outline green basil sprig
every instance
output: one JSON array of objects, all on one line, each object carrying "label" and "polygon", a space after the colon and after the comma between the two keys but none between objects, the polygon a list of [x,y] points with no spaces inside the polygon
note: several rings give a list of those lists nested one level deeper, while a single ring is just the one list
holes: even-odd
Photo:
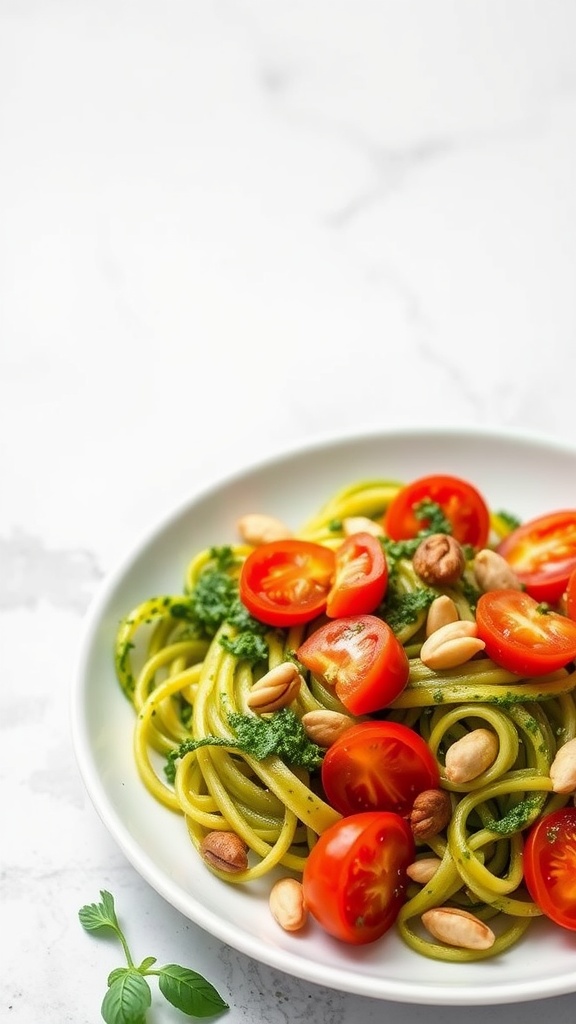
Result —
[{"label": "green basil sprig", "polygon": [[151,1005],[152,996],[146,977],[157,976],[159,989],[167,1001],[190,1017],[203,1018],[214,1016],[229,1008],[211,983],[195,971],[176,964],[155,967],[156,957],[147,957],[138,966],[134,963],[126,939],[117,919],[113,895],[102,889],[100,893],[102,902],[86,905],[79,910],[79,920],[86,931],[109,929],[113,931],[122,945],[128,966],[114,969],[108,977],[108,988],[101,1005],[101,1015],[106,1024],[145,1024],[146,1012]]}]

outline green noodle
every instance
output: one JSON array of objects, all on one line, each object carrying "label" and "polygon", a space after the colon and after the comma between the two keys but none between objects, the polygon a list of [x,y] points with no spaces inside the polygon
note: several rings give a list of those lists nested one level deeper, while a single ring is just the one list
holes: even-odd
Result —
[{"label": "green noodle", "polygon": [[[427,668],[419,658],[427,612],[423,609],[396,631],[410,658],[408,686],[380,716],[404,723],[424,738],[438,762],[442,787],[452,794],[453,814],[445,832],[417,844],[417,857],[435,856],[441,861],[430,882],[411,885],[397,921],[398,932],[409,947],[429,957],[457,962],[496,956],[517,942],[540,912],[523,887],[522,854],[524,831],[540,816],[568,799],[552,793],[550,766],[558,747],[576,735],[575,671],[566,669],[543,678],[521,678],[481,655],[456,668],[439,672]],[[253,685],[262,674],[289,659],[307,634],[307,627],[266,631],[267,663],[252,666],[220,642],[237,634],[228,622],[211,635],[199,635],[193,624],[192,599],[199,578],[214,562],[213,550],[197,552],[185,570],[183,593],[149,598],[127,614],[116,633],[115,664],[119,685],[135,708],[134,756],[143,783],[158,802],[183,816],[192,845],[199,849],[207,832],[220,829],[236,831],[249,849],[249,867],[233,875],[211,868],[226,883],[246,883],[279,869],[300,875],[315,839],[341,816],[324,801],[316,777],[272,754],[260,760],[240,748],[230,718],[251,713],[247,701]],[[358,516],[378,521],[401,485],[397,480],[357,481],[331,497],[317,514],[296,532],[299,537],[336,547],[344,536],[343,520]],[[445,905],[468,910],[481,919],[495,922],[496,943],[488,950],[461,949],[430,940],[421,925],[421,915],[428,909]],[[445,751],[458,738],[478,727],[488,728],[498,736],[499,748],[495,762],[473,781],[456,785],[445,776]],[[317,709],[345,711],[333,690],[308,673],[293,708],[298,717]],[[409,595],[423,586],[406,556],[394,562],[394,585],[398,594]],[[187,740],[201,741],[217,736],[219,745],[200,745],[179,757],[173,784],[165,777],[162,760]],[[465,585],[436,591],[452,597],[461,619],[474,619],[474,610]],[[228,573],[235,580],[250,546],[231,544]],[[503,533],[504,521],[493,515],[492,528]]]}]

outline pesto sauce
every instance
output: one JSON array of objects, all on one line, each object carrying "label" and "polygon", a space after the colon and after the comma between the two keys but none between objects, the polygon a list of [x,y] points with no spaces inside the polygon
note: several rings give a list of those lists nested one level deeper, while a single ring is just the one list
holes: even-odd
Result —
[{"label": "pesto sauce", "polygon": [[529,797],[521,801],[500,819],[491,819],[486,823],[486,827],[490,830],[502,836],[507,836],[522,830],[528,823],[534,811],[539,806],[539,801],[538,797]]}]

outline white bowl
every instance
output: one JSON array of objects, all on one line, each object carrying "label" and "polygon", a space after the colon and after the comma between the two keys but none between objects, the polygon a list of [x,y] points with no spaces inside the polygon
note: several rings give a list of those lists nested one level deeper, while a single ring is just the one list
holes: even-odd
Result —
[{"label": "white bowl", "polygon": [[157,804],[139,780],[132,755],[133,710],[115,679],[112,651],[117,625],[123,615],[145,598],[158,593],[180,593],[184,569],[191,556],[204,547],[235,542],[237,517],[250,510],[274,514],[296,527],[314,514],[331,495],[347,484],[364,478],[385,477],[407,481],[429,473],[451,473],[467,478],[477,486],[494,509],[505,509],[524,518],[576,504],[576,449],[542,438],[485,430],[394,430],[319,441],[241,471],[200,493],[151,528],[102,587],[87,616],[72,697],[73,741],[82,778],[98,813],[131,864],[172,906],[210,933],[261,962],[311,982],[361,995],[416,1004],[489,1004],[526,1001],[576,991],[576,935],[539,918],[519,944],[501,956],[476,963],[451,964],[425,958],[405,947],[393,929],[379,942],[359,948],[336,942],[313,925],[303,934],[286,934],[276,925],[268,909],[265,883],[244,889],[224,883],[209,873],[191,846],[183,818]]}]

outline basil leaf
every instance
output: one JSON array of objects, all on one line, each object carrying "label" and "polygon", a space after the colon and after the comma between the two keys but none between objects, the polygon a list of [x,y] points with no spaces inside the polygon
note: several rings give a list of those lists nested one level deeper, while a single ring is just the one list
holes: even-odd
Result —
[{"label": "basil leaf", "polygon": [[121,977],[117,977],[107,991],[101,1006],[101,1013],[106,1024],[139,1024],[143,1021],[145,1012],[151,1004],[151,990],[145,979],[134,969],[130,969]]},{"label": "basil leaf", "polygon": [[196,972],[176,964],[169,964],[159,969],[158,985],[163,995],[170,1003],[189,1016],[202,1017],[212,1016],[228,1008],[228,1004],[224,1001],[214,987],[206,979]]},{"label": "basil leaf", "polygon": [[115,912],[113,896],[108,892],[103,889],[100,893],[103,902],[99,904],[94,903],[87,905],[81,908],[78,916],[83,927],[87,930],[95,930],[104,927],[109,927],[118,931],[118,923]]}]

